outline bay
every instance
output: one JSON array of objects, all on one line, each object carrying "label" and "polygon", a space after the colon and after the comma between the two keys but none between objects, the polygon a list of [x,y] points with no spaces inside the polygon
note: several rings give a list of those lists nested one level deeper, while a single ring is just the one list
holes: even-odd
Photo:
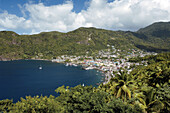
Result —
[{"label": "bay", "polygon": [[[5,99],[13,99],[15,103],[16,102],[20,100],[20,96],[21,97],[25,98],[25,96],[33,96],[40,95],[47,96],[51,95],[58,96],[58,95],[55,91],[55,89],[63,85],[73,87],[80,84],[89,85],[87,86],[91,85],[95,87],[97,86],[96,83],[100,83],[102,78],[101,73],[96,71],[97,70],[82,70],[80,66],[76,67],[70,66],[65,66],[64,64],[54,63],[49,61],[33,60],[18,60],[16,61],[0,61],[0,100]],[[41,70],[40,71],[39,66],[43,66]]]}]

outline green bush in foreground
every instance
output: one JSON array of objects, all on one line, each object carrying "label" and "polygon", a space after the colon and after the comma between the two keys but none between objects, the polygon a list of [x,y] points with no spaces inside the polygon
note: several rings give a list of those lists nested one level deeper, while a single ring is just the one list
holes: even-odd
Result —
[{"label": "green bush in foreground", "polygon": [[[33,97],[27,96],[26,99],[21,98],[21,101],[18,102],[13,104],[13,103],[6,105],[9,107],[3,107],[0,112],[20,113],[60,113],[58,112],[65,113],[77,113],[81,112],[86,113],[112,113],[141,113],[142,109],[137,105],[133,106],[135,107],[129,105],[125,103],[120,99],[112,98],[111,99],[107,92],[95,92],[93,87],[91,86],[86,86],[84,87],[80,85],[76,86],[76,87],[66,90],[63,86],[58,88],[56,91],[58,91],[59,89],[60,96],[56,98],[57,97],[52,96],[48,97],[38,96]],[[8,100],[2,100],[7,102],[5,103],[9,103],[12,101]],[[61,91],[62,88],[64,92]]]}]

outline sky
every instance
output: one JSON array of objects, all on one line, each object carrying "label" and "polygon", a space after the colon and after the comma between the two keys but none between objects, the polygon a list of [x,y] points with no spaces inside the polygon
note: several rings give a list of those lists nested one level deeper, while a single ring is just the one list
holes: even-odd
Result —
[{"label": "sky", "polygon": [[80,27],[93,27],[111,30],[137,31],[139,29],[147,26],[155,22],[159,22],[161,21],[166,22],[170,22],[170,0],[0,0],[0,32],[5,30],[9,31],[13,31],[19,34],[36,34],[42,32],[54,31],[67,32],[74,30]]}]

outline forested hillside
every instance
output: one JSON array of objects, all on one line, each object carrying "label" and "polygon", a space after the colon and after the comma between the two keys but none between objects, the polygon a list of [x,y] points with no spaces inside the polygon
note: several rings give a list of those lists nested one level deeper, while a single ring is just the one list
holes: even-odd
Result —
[{"label": "forested hillside", "polygon": [[170,25],[167,21],[166,23],[156,23],[152,25],[145,28],[141,29],[137,32],[112,31],[102,29],[90,28],[80,28],[70,32],[66,33],[61,33],[56,31],[50,32],[43,32],[39,34],[33,35],[19,35],[11,31],[1,31],[0,34],[0,59],[8,59],[6,60],[15,59],[28,59],[35,58],[48,59],[52,59],[52,57],[54,57],[62,55],[82,55],[87,54],[91,55],[99,50],[108,48],[107,45],[114,45],[116,49],[128,50],[129,49],[140,49],[148,51],[161,52],[166,51],[170,51],[170,35],[169,33]]},{"label": "forested hillside", "polygon": [[169,44],[170,46],[170,22],[156,22],[158,23],[153,23],[153,24],[141,29],[137,31],[137,35],[136,36],[143,40],[145,42],[149,44],[151,44],[151,46],[147,45],[149,46],[138,45],[137,47],[142,48],[144,48],[151,51],[155,51],[155,50],[159,52],[164,51],[169,51],[170,49]]},{"label": "forested hillside", "polygon": [[[57,97],[52,96],[52,95],[48,97],[44,96],[38,96],[32,97],[28,96],[24,99],[25,98],[21,98],[21,100],[14,104],[13,101],[8,99],[0,101],[0,112],[19,113],[60,113],[77,113],[81,112],[86,113],[86,112],[91,113],[139,113],[166,113],[170,112],[170,76],[169,78],[170,72],[170,53],[164,53],[154,56],[147,56],[141,59],[140,57],[141,61],[148,61],[148,66],[142,66],[136,67],[129,75],[126,70],[122,71],[115,75],[115,77],[110,80],[110,82],[104,85],[102,84],[96,88],[97,87],[77,85],[76,87],[62,86],[54,90],[61,95]],[[134,58],[132,62],[138,62]]]}]

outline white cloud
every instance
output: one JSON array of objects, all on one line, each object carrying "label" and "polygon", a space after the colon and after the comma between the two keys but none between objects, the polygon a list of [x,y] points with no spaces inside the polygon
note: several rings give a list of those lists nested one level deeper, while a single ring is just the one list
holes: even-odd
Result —
[{"label": "white cloud", "polygon": [[5,11],[1,14],[0,15],[0,28],[5,28],[3,29],[7,28],[6,29],[10,28],[8,29],[12,28],[10,29],[15,29],[19,27],[21,27],[21,26],[25,20],[23,17],[18,17],[15,15],[9,14],[7,13],[9,12]]},{"label": "white cloud", "polygon": [[170,21],[170,0],[117,0],[110,2],[106,0],[91,0],[88,4],[87,10],[83,10],[77,14],[73,10],[73,3],[69,1],[62,4],[50,6],[45,6],[43,3],[35,4],[30,3],[23,6],[17,5],[20,7],[21,11],[24,15],[24,17],[19,17],[15,15],[9,14],[6,12],[0,13],[0,28],[2,29],[13,30],[21,33],[21,28],[23,32],[32,33],[36,33],[44,31],[59,31],[66,32],[75,29],[79,27],[95,27],[108,29],[115,30],[136,30],[157,21]]},{"label": "white cloud", "polygon": [[67,3],[60,5],[55,5],[48,7],[50,6],[45,6],[41,3],[37,4],[31,4],[33,5],[27,4],[26,3],[25,8],[29,13],[29,19],[27,20],[28,24],[26,24],[27,26],[27,28],[29,28],[36,32],[43,31],[48,31],[55,30],[62,31],[66,32],[67,31],[69,26],[73,23],[76,16],[76,13],[72,12],[73,6],[72,2],[67,2]]}]

